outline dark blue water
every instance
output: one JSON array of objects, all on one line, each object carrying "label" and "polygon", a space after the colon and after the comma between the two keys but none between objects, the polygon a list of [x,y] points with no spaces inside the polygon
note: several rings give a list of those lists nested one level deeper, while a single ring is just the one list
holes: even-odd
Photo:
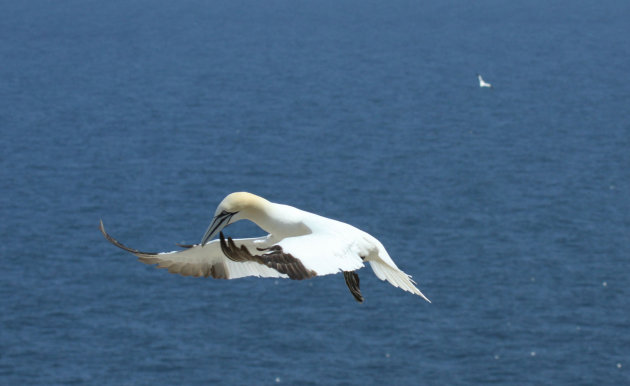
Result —
[{"label": "dark blue water", "polygon": [[[409,385],[504,384],[630,384],[630,43],[630,3],[623,1],[442,2],[380,1],[66,1],[54,1],[2,2],[0,17],[0,346],[0,384],[405,384]],[[339,275],[300,282],[253,279],[226,281],[178,277],[145,265],[107,243],[97,229],[100,217],[113,235],[136,249],[172,250],[175,242],[198,243],[219,200],[241,189],[353,224],[381,239],[400,268],[413,275],[432,304],[377,280],[368,267],[360,272],[365,304],[356,304]],[[235,237],[261,233],[252,226],[238,224],[228,230]],[[479,71],[495,88],[479,89],[475,74]]]}]

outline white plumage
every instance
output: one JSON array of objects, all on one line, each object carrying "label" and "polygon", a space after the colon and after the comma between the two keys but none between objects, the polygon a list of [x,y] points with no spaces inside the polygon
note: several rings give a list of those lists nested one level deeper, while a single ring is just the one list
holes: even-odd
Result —
[{"label": "white plumage", "polygon": [[[166,268],[169,272],[189,276],[201,276],[228,279],[234,279],[249,276],[300,279],[343,272],[348,287],[358,301],[362,301],[358,276],[354,271],[363,267],[365,262],[369,262],[375,274],[379,279],[387,281],[394,286],[417,295],[429,301],[414,284],[410,277],[398,268],[379,241],[367,233],[348,224],[311,213],[287,205],[277,204],[250,193],[238,192],[227,196],[216,209],[214,217],[200,244],[185,246],[183,250],[159,253],[142,252],[125,246],[109,235],[101,222],[101,231],[111,243],[136,255],[142,263],[157,264],[157,268]],[[240,239],[225,239],[221,231],[225,226],[243,219],[250,220],[269,233],[266,237]],[[211,240],[219,233],[220,239]]]},{"label": "white plumage", "polygon": [[479,82],[479,87],[485,88],[484,87],[488,88],[492,88],[493,87],[492,84],[485,82],[480,74],[477,74],[477,75]]}]

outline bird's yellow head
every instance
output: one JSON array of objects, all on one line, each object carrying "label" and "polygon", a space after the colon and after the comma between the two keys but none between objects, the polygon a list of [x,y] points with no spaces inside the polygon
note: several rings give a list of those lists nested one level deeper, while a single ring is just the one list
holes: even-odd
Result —
[{"label": "bird's yellow head", "polygon": [[236,192],[230,194],[224,198],[217,208],[215,212],[213,220],[203,237],[201,244],[204,245],[211,240],[226,226],[239,220],[246,218],[250,218],[255,213],[261,210],[262,207],[269,202],[263,198],[248,192]]},{"label": "bird's yellow head", "polygon": [[249,209],[254,209],[261,205],[261,202],[267,201],[259,196],[246,192],[236,192],[230,194],[224,198],[217,208],[215,215],[216,216],[224,211],[230,213],[237,213],[245,210],[246,211]]}]

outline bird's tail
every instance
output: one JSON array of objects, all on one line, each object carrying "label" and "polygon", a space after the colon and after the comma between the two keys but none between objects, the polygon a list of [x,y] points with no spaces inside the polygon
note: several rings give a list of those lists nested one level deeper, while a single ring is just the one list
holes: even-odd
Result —
[{"label": "bird's tail", "polygon": [[379,279],[388,281],[393,286],[417,295],[421,297],[430,303],[430,300],[414,285],[415,283],[411,278],[411,277],[399,269],[392,267],[379,259],[380,260],[371,260],[369,262],[375,274]]}]

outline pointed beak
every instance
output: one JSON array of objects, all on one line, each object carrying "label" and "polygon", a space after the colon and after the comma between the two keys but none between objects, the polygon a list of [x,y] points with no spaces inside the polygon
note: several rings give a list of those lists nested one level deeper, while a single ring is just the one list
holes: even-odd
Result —
[{"label": "pointed beak", "polygon": [[230,213],[224,212],[212,218],[213,220],[204,235],[201,242],[202,246],[206,244],[211,240],[225,227],[229,224],[230,220],[235,213]]}]

